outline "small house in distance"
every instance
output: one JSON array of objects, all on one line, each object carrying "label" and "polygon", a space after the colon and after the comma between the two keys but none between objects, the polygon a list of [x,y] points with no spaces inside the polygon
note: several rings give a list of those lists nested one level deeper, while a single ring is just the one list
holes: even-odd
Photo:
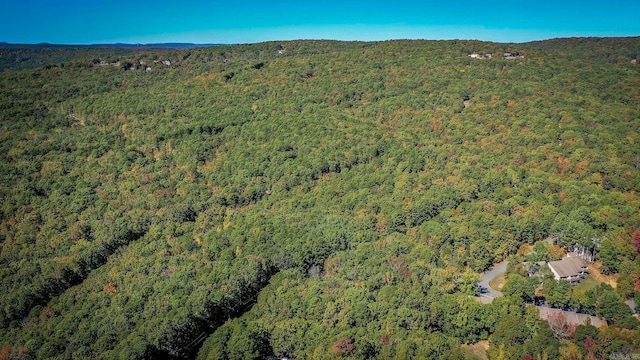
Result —
[{"label": "small house in distance", "polygon": [[506,52],[504,53],[503,54],[503,58],[506,59],[524,59],[524,55],[519,52]]},{"label": "small house in distance", "polygon": [[468,56],[475,59],[490,59],[492,56],[492,54],[488,53],[481,54],[477,53],[473,52],[475,53],[473,53],[469,55]]},{"label": "small house in distance", "polygon": [[550,261],[548,265],[554,275],[555,280],[567,280],[573,285],[580,283],[589,273],[587,263],[582,258],[575,256],[569,256],[557,261]]}]

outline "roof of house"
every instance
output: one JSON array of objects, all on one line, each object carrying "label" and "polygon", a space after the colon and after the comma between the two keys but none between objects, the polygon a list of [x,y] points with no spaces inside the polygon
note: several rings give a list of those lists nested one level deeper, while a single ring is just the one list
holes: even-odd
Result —
[{"label": "roof of house", "polygon": [[578,275],[587,264],[582,258],[578,257],[566,257],[562,259],[557,261],[552,261],[548,263],[549,265],[561,278],[566,277],[574,276]]}]

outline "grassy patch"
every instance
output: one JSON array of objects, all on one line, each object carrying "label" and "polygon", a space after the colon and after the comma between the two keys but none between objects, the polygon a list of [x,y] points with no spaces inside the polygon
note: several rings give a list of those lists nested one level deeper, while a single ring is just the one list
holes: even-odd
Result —
[{"label": "grassy patch", "polygon": [[592,277],[599,283],[603,282],[608,284],[615,288],[617,284],[617,274],[611,275],[607,275],[603,274],[600,270],[601,264],[600,262],[596,262],[589,265],[589,269],[591,273],[590,277]]},{"label": "grassy patch", "polygon": [[587,291],[592,289],[598,286],[600,282],[593,276],[589,274],[580,284],[576,285],[576,289],[578,289],[586,292]]},{"label": "grassy patch", "polygon": [[489,346],[487,339],[473,344],[464,344],[462,347],[472,358],[484,360],[488,359],[486,352]]},{"label": "grassy patch", "polygon": [[502,273],[493,279],[489,281],[489,286],[495,290],[500,291],[501,291],[505,283],[506,278],[505,277],[505,273]]}]

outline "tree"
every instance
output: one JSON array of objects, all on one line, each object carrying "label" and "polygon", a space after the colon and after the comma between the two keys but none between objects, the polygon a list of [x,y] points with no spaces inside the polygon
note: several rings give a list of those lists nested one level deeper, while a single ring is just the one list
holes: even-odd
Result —
[{"label": "tree", "polygon": [[624,299],[631,297],[634,293],[635,288],[635,284],[631,275],[627,273],[622,273],[624,274],[620,274],[617,280],[616,292]]},{"label": "tree", "polygon": [[625,304],[621,296],[615,292],[611,291],[607,291],[598,297],[596,304],[596,314],[606,320],[610,324],[615,324],[619,321],[632,314],[630,307]]},{"label": "tree", "polygon": [[507,279],[502,290],[505,295],[514,295],[519,297],[525,302],[532,302],[535,295],[535,288],[538,282],[537,278],[533,277],[529,277],[525,278],[517,274],[510,274]]},{"label": "tree", "polygon": [[571,292],[570,305],[578,312],[589,312],[588,308],[587,310],[589,300],[587,296],[586,291],[582,288],[574,287]]},{"label": "tree", "polygon": [[555,307],[563,307],[569,304],[571,297],[571,285],[568,281],[564,280],[555,281],[557,280],[550,278],[545,280],[543,285],[544,289],[545,298],[547,303]]},{"label": "tree", "polygon": [[566,254],[566,251],[562,248],[555,244],[551,244],[548,249],[548,261],[553,261],[562,259]]},{"label": "tree", "polygon": [[528,333],[526,327],[522,326],[524,319],[518,316],[512,315],[506,315],[504,318],[496,323],[496,328],[490,339],[492,345],[498,346],[502,344],[514,345],[518,344],[522,345],[528,337]]},{"label": "tree", "polygon": [[529,335],[525,326],[521,326],[525,320],[518,316],[511,315],[507,315],[499,321],[496,325],[495,331],[489,340],[490,344],[490,353],[495,355],[491,357],[510,359],[521,359],[523,355],[523,346],[522,346]]},{"label": "tree", "polygon": [[573,340],[575,344],[584,348],[589,352],[595,351],[595,347],[598,342],[600,331],[599,329],[592,325],[584,325],[582,324],[577,326],[574,332],[574,338]]},{"label": "tree", "polygon": [[578,348],[574,343],[569,343],[567,344],[569,345],[560,347],[559,351],[561,356],[560,355],[560,359],[565,360],[580,360],[584,359],[582,354]]},{"label": "tree", "polygon": [[259,331],[254,331],[244,324],[239,321],[234,321],[232,324],[232,333],[226,344],[228,355],[230,359],[255,359],[270,355],[270,351],[265,334]]},{"label": "tree", "polygon": [[638,330],[640,327],[640,322],[636,317],[628,315],[614,323],[615,326],[618,327],[625,329],[634,330]]},{"label": "tree", "polygon": [[332,344],[331,350],[334,355],[341,356],[349,356],[353,354],[355,349],[353,342],[349,337],[343,336]]},{"label": "tree", "polygon": [[549,326],[557,338],[562,340],[569,339],[573,337],[576,325],[568,320],[566,315],[560,311],[556,311],[550,315],[549,314],[548,320]]},{"label": "tree", "polygon": [[490,268],[493,262],[493,258],[487,246],[487,242],[484,240],[477,240],[471,244],[471,248],[470,253],[471,257],[470,262],[474,271],[482,272]]},{"label": "tree", "polygon": [[607,274],[619,272],[618,271],[620,264],[620,255],[617,248],[615,246],[610,240],[606,239],[601,242],[600,246],[600,250],[598,254],[599,259],[602,263],[602,271]]},{"label": "tree", "polygon": [[549,261],[549,249],[550,245],[545,241],[540,241],[535,244],[531,252],[527,257],[528,261],[532,262]]},{"label": "tree", "polygon": [[481,278],[476,274],[468,270],[460,276],[457,282],[457,286],[459,291],[465,294],[470,295],[477,295],[478,291],[477,285]]},{"label": "tree", "polygon": [[542,358],[546,355],[549,359],[553,359],[559,357],[559,348],[560,342],[554,335],[554,333],[550,327],[548,322],[544,321],[541,321],[538,329],[531,339],[526,340],[522,351],[526,354],[532,355],[535,358]]},{"label": "tree", "polygon": [[28,352],[26,347],[17,347],[5,346],[1,348],[0,349],[0,359],[4,360],[7,359],[14,359],[19,360],[28,358]]},{"label": "tree", "polygon": [[496,320],[488,313],[487,308],[475,300],[466,296],[454,295],[447,295],[442,297],[436,302],[432,304],[431,311],[438,319],[438,324],[441,328],[443,333],[448,336],[454,336],[470,342],[487,337]]}]

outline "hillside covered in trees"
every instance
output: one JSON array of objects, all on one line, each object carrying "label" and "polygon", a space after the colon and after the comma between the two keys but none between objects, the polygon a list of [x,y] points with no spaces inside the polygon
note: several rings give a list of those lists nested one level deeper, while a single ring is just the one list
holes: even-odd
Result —
[{"label": "hillside covered in trees", "polygon": [[45,43],[37,44],[11,44],[0,41],[0,72],[30,69],[56,65],[62,65],[66,62],[90,59],[95,60],[94,65],[109,59],[153,53],[157,56],[161,53],[177,49],[187,49],[203,46],[189,43],[131,44],[77,45],[61,45]]},{"label": "hillside covered in trees", "polygon": [[[137,359],[150,358],[385,358],[463,358],[470,356],[461,345],[488,339],[490,358],[601,357],[640,351],[638,323],[620,303],[640,289],[640,66],[637,62],[640,38],[563,39],[521,44],[503,44],[472,41],[400,41],[372,42],[297,41],[148,52],[113,52],[101,59],[94,51],[78,49],[72,60],[28,70],[6,70],[0,74],[0,357]],[[545,280],[546,296],[607,319],[609,327],[582,325],[565,334],[554,330],[530,304],[536,284],[514,265],[503,296],[486,305],[473,298],[479,273],[506,259],[521,259],[523,247],[551,236],[559,246],[579,246],[595,252],[604,272],[624,276],[624,293],[603,285],[583,294],[556,294],[564,283]],[[486,59],[470,58],[471,53],[500,54]],[[518,59],[503,58],[505,52],[523,54]]]}]

